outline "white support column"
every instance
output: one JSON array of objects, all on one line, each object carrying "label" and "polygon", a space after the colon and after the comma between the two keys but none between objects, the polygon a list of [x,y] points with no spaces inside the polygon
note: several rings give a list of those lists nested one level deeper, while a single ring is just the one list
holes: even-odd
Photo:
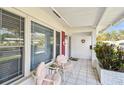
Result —
[{"label": "white support column", "polygon": [[53,51],[54,51],[53,55],[53,59],[57,58],[56,57],[56,31],[54,29],[54,47]]},{"label": "white support column", "polygon": [[94,49],[94,48],[96,44],[96,40],[97,32],[96,30],[92,32],[92,67],[95,68],[96,66],[96,55]]},{"label": "white support column", "polygon": [[31,59],[30,61],[31,57],[31,22],[29,17],[27,16],[25,19],[25,55],[24,59],[25,57],[24,62],[24,75],[25,77],[29,75],[30,75],[30,69]]}]

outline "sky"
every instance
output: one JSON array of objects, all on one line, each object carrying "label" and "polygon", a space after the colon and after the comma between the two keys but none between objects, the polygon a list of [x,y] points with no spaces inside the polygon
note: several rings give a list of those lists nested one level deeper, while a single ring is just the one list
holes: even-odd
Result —
[{"label": "sky", "polygon": [[122,22],[116,25],[114,25],[110,27],[105,31],[110,32],[112,32],[110,31],[117,30],[115,31],[120,30],[124,30],[124,22]]}]

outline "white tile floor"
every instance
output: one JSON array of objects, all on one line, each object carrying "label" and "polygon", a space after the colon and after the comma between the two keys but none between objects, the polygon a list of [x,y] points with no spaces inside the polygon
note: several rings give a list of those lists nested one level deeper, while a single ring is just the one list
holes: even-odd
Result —
[{"label": "white tile floor", "polygon": [[[73,65],[74,63],[73,70],[71,72],[67,72],[66,71],[65,76],[64,80],[63,80],[61,85],[100,85],[97,74],[95,69],[92,69],[91,62],[90,60],[81,60],[77,61],[72,61]],[[35,84],[32,78],[30,78],[25,81],[19,84],[26,85],[33,85]]]},{"label": "white tile floor", "polygon": [[100,84],[98,78],[97,74],[95,69],[92,69],[91,62],[90,60],[80,60],[78,61],[73,61],[74,66],[72,72],[74,73],[66,72],[65,74],[65,78],[63,82],[62,81],[62,85],[99,85]]}]

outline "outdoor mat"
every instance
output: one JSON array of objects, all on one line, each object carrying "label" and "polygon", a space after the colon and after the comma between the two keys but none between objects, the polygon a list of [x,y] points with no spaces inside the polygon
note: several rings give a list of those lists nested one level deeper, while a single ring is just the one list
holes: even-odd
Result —
[{"label": "outdoor mat", "polygon": [[70,57],[69,60],[76,61],[80,60],[78,58]]}]

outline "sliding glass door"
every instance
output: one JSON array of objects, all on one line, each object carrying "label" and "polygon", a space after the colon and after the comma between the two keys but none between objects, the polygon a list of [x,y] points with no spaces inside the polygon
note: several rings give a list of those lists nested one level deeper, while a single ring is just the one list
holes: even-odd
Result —
[{"label": "sliding glass door", "polygon": [[19,77],[23,76],[23,58],[24,42],[24,18],[23,18],[19,16],[9,12],[2,9],[0,9],[0,84],[13,79],[14,80],[15,76],[17,80],[17,76]]},{"label": "sliding glass door", "polygon": [[32,38],[31,47],[31,70],[35,69],[41,62],[45,62],[46,63],[50,62],[53,58],[53,30],[49,28],[46,27],[34,22],[31,22],[31,31],[32,35],[31,40]]}]

